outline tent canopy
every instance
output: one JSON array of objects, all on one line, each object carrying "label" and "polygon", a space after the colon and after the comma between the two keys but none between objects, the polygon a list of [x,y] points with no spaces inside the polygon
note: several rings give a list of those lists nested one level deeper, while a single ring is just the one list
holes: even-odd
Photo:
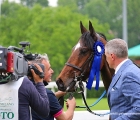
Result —
[{"label": "tent canopy", "polygon": [[133,47],[129,49],[128,50],[128,56],[140,56],[140,45],[138,45]]}]

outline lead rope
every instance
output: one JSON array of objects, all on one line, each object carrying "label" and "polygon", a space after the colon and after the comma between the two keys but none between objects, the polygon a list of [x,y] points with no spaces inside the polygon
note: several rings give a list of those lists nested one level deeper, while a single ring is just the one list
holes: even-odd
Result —
[{"label": "lead rope", "polygon": [[[91,105],[88,107],[93,107],[94,106],[103,98],[106,93],[106,89],[99,98]],[[76,108],[86,108],[86,106],[76,106]]]},{"label": "lead rope", "polygon": [[90,112],[92,114],[102,117],[102,116],[110,114],[110,112],[105,113],[103,114],[99,114],[94,112],[89,108],[97,104],[103,97],[106,93],[106,91],[104,91],[100,98],[92,105],[90,106],[88,106],[83,92],[83,86],[82,85],[80,80],[79,85],[80,89],[82,92],[81,91],[82,96],[85,106],[76,106],[76,108],[86,108],[88,112]]}]

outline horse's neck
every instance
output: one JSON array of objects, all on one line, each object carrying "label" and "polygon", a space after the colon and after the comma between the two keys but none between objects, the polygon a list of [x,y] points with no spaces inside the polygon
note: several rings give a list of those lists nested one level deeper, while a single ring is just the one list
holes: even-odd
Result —
[{"label": "horse's neck", "polygon": [[111,82],[113,74],[114,74],[114,70],[109,68],[109,67],[106,60],[104,58],[104,65],[102,66],[101,73],[102,78],[104,85],[104,86],[106,90],[107,91]]}]

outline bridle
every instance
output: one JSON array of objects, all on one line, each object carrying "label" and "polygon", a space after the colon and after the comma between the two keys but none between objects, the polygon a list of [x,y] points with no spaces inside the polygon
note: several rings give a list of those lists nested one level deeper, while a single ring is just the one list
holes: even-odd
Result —
[{"label": "bridle", "polygon": [[[93,50],[88,58],[81,67],[79,67],[70,63],[66,62],[68,63],[65,63],[66,65],[72,67],[77,70],[81,72],[82,73],[78,76],[77,77],[76,72],[74,72],[75,76],[73,81],[69,84],[66,90],[67,91],[69,91],[70,88],[74,86],[74,88],[75,92],[78,87],[79,84],[80,92],[77,93],[79,93],[83,94],[82,95],[83,100],[85,104],[87,111],[88,111],[93,114],[95,115],[99,115],[99,116],[101,115],[93,112],[92,111],[88,105],[87,104],[86,99],[84,95],[84,86],[82,82],[82,81],[85,82],[87,81],[85,80],[83,80],[83,79],[85,75],[86,70],[90,67],[91,67],[92,62],[94,58],[94,55],[95,51]],[[86,64],[87,65],[89,66],[85,69],[82,68],[85,68]],[[79,108],[81,107],[77,106],[75,107]],[[71,92],[70,94],[72,94]]]},{"label": "bridle", "polygon": [[[90,68],[92,61],[94,57],[94,53],[92,51],[90,55],[88,58],[81,67],[79,67],[70,63],[66,62],[68,63],[65,63],[66,65],[72,67],[77,70],[81,72],[82,73],[78,76],[76,75],[76,71],[74,71],[74,75],[75,73],[74,77],[75,75],[74,79],[69,85],[66,90],[67,91],[74,85],[75,85],[74,89],[75,87],[75,92],[78,86],[79,83],[79,87],[83,88],[84,87],[82,81],[86,82],[86,80],[83,80],[83,79],[85,75],[85,73],[89,66]],[[82,69],[87,65],[88,63],[88,67],[86,69]],[[82,93],[83,91],[85,89],[82,89]]]},{"label": "bridle", "polygon": [[[76,71],[74,71],[74,75],[75,73],[74,77],[75,76],[73,81],[69,84],[66,90],[66,91],[70,91],[69,90],[71,87],[76,86],[74,88],[75,90],[75,92],[78,86],[78,83],[79,85],[80,83],[79,88],[81,84],[82,86],[81,87],[83,88],[83,85],[82,80],[83,82],[87,82],[88,81],[84,80],[83,79],[85,75],[85,71],[89,68],[84,69],[82,68],[85,68],[86,65],[89,64],[88,67],[91,67],[92,61],[94,59],[94,55],[95,51],[93,49],[89,57],[88,58],[81,67],[79,67],[70,63],[66,62],[68,63],[65,63],[65,65],[69,66],[81,72],[82,73],[78,76],[76,75]],[[98,34],[97,35],[97,42],[99,40],[100,42],[100,37],[104,38],[106,41],[106,37],[100,33]],[[95,44],[94,42],[93,44]]]},{"label": "bridle", "polygon": [[[69,90],[71,86],[75,85],[75,90],[78,86],[79,84],[80,92],[77,93],[81,93],[85,106],[88,112],[90,112],[92,114],[99,116],[103,116],[103,114],[99,114],[92,111],[88,105],[86,101],[86,99],[84,95],[84,87],[83,83],[82,83],[85,72],[87,69],[87,67],[84,71],[83,69],[85,66],[86,65],[89,63],[89,68],[91,65],[91,63],[94,57],[94,53],[92,52],[88,58],[81,67],[79,67],[70,63],[66,62],[68,63],[65,63],[66,65],[74,68],[80,71],[82,73],[78,76],[76,76],[76,72],[75,71],[75,76],[74,80],[70,83],[66,90],[67,92]],[[73,93],[70,92],[69,95],[72,99],[73,96]],[[76,106],[76,108],[83,108],[80,106]],[[106,92],[105,92],[103,96],[102,97],[104,96]],[[85,81],[86,83],[86,80]]]}]

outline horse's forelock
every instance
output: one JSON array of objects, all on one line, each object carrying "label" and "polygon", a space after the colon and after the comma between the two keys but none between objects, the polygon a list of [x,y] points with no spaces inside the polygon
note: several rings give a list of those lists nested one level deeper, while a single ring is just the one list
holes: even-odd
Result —
[{"label": "horse's forelock", "polygon": [[82,34],[81,39],[82,43],[84,46],[89,48],[92,49],[93,47],[94,42],[95,42],[90,34],[90,32],[86,32]]},{"label": "horse's forelock", "polygon": [[[89,31],[88,31],[84,33],[83,33],[81,37],[80,38],[82,43],[84,47],[88,47],[89,49],[93,49],[93,44],[94,44],[96,40],[94,40],[92,36],[91,36]],[[99,38],[98,38],[100,41],[100,37],[104,39],[106,42],[107,40],[105,35],[101,33],[97,33],[98,36],[99,34]],[[95,38],[96,38],[96,37],[95,36]]]}]

